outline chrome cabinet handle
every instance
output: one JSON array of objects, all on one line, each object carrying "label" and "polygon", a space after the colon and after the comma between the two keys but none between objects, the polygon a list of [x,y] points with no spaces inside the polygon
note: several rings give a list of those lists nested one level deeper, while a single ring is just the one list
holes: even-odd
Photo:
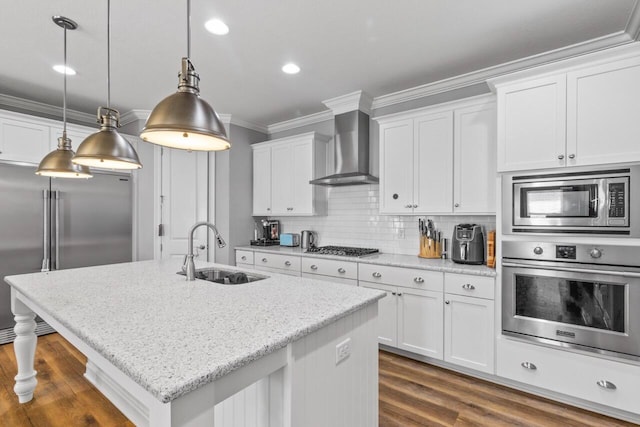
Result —
[{"label": "chrome cabinet handle", "polygon": [[451,303],[449,302],[451,301],[447,300],[446,299],[445,304],[449,305]]},{"label": "chrome cabinet handle", "polygon": [[267,258],[262,258],[262,262],[267,262]]},{"label": "chrome cabinet handle", "polygon": [[270,208],[265,209],[268,211],[269,211],[272,209]]},{"label": "chrome cabinet handle", "polygon": [[574,159],[576,157],[575,154],[569,154],[569,159]]},{"label": "chrome cabinet handle", "polygon": [[392,292],[392,295],[395,296],[396,296],[396,292]]},{"label": "chrome cabinet handle", "polygon": [[346,272],[347,271],[343,268],[338,268],[338,269],[337,271],[342,274]]},{"label": "chrome cabinet handle", "polygon": [[403,294],[399,292],[398,291],[397,296],[402,296]]},{"label": "chrome cabinet handle", "polygon": [[380,278],[382,275],[382,274],[378,272],[374,272],[373,271],[372,276],[376,278]]},{"label": "chrome cabinet handle", "polygon": [[317,270],[318,269],[317,265],[312,265],[309,267],[313,270]]},{"label": "chrome cabinet handle", "polygon": [[414,280],[414,282],[419,283],[424,283],[424,279],[421,277],[415,277]]},{"label": "chrome cabinet handle", "polygon": [[404,206],[406,207],[404,208],[412,208],[412,204],[408,204]]},{"label": "chrome cabinet handle", "polygon": [[242,260],[246,260],[247,259],[246,256],[242,256],[241,259]]},{"label": "chrome cabinet handle", "polygon": [[474,290],[475,288],[475,286],[471,284],[467,283],[467,284],[462,285],[462,289],[467,290]]},{"label": "chrome cabinet handle", "polygon": [[560,160],[563,160],[564,158],[564,154],[560,154],[556,157]]},{"label": "chrome cabinet handle", "polygon": [[455,203],[454,206],[454,207],[458,207],[461,205],[459,203]]},{"label": "chrome cabinet handle", "polygon": [[289,261],[285,261],[284,265],[287,266],[291,266],[291,262]]},{"label": "chrome cabinet handle", "polygon": [[617,388],[615,384],[606,380],[600,380],[595,383],[602,388],[610,390],[616,390]]},{"label": "chrome cabinet handle", "polygon": [[524,368],[530,370],[537,370],[537,366],[534,364],[530,362],[524,361],[526,362],[522,362],[521,365]]},{"label": "chrome cabinet handle", "polygon": [[417,204],[413,204],[412,206],[413,208],[417,208],[419,206]]}]

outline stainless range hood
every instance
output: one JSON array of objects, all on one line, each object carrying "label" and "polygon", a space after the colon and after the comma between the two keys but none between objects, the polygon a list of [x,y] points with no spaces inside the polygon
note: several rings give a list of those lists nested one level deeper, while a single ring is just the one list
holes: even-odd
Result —
[{"label": "stainless range hood", "polygon": [[378,178],[369,174],[369,115],[359,110],[334,115],[335,123],[334,143],[335,141],[334,158],[335,174],[310,181],[310,184],[329,186],[339,186],[373,184],[380,182]]}]

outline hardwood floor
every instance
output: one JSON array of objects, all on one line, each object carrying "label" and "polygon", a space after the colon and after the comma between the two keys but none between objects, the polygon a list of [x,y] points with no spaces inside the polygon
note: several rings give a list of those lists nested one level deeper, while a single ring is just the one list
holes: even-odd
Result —
[{"label": "hardwood floor", "polygon": [[[447,426],[633,426],[627,423],[537,397],[382,351],[380,355],[380,427]],[[39,383],[34,399],[27,404],[19,405],[13,390],[15,371],[15,360],[12,344],[0,346],[0,425],[9,427],[132,426],[131,422],[83,377],[86,358],[58,334],[39,337],[35,360]]]}]

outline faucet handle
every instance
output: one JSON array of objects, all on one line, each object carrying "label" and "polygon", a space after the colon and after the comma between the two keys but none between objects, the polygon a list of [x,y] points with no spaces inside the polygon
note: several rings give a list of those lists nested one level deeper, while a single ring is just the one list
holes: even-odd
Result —
[{"label": "faucet handle", "polygon": [[188,255],[184,255],[183,262],[183,264],[181,268],[183,272],[186,272],[187,267],[187,263]]}]

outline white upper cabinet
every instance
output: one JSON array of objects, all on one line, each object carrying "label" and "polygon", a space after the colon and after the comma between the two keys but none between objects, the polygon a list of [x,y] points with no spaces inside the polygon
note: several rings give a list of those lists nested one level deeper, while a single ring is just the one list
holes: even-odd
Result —
[{"label": "white upper cabinet", "polygon": [[0,116],[0,159],[5,160],[35,164],[39,164],[42,159],[53,148],[50,148],[50,127],[46,124],[40,123],[37,118],[30,119],[26,116],[18,115],[6,114],[3,112]]},{"label": "white upper cabinet", "polygon": [[326,188],[310,184],[309,181],[326,174],[326,155],[328,138],[311,131],[311,133],[259,143],[252,146],[253,152],[253,216],[306,216],[322,214],[326,209]]},{"label": "white upper cabinet", "polygon": [[490,82],[496,88],[498,107],[498,171],[527,170],[640,161],[640,144],[637,139],[640,134],[640,122],[637,118],[640,107],[640,49],[636,46],[627,46],[575,59],[510,76],[497,78]]},{"label": "white upper cabinet", "polygon": [[495,104],[492,97],[484,97],[455,102],[375,119],[379,122],[380,148],[380,212],[386,214],[437,214],[468,213],[495,214],[496,139],[495,134]]}]

